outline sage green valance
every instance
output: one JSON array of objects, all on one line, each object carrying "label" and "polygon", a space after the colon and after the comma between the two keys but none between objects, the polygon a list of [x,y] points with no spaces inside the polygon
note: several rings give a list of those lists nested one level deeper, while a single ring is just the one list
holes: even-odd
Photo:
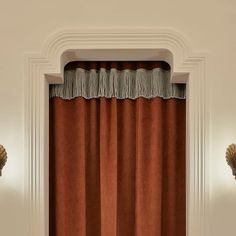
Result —
[{"label": "sage green valance", "polygon": [[51,85],[50,90],[50,97],[60,97],[64,99],[72,99],[81,96],[87,99],[102,97],[110,98],[115,97],[118,99],[135,99],[139,97],[149,98],[160,97],[167,99],[172,98],[185,99],[186,97],[185,84],[176,84],[170,83],[170,71],[159,68],[148,70],[141,68],[134,70],[127,69],[121,70],[114,68],[109,69],[101,68],[99,70],[93,69],[88,70],[81,68],[75,68],[75,69],[64,70],[64,84]]}]

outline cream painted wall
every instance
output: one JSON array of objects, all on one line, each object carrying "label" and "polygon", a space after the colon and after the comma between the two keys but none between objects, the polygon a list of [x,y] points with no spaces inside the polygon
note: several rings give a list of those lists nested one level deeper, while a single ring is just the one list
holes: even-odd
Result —
[{"label": "cream painted wall", "polygon": [[235,236],[234,214],[236,210],[236,183],[231,174],[230,170],[227,166],[224,158],[227,145],[236,141],[236,112],[234,104],[236,100],[236,81],[234,74],[236,59],[236,2],[232,0],[182,0],[178,1],[168,0],[158,1],[154,0],[138,1],[133,0],[127,1],[102,0],[98,1],[85,0],[49,1],[43,0],[23,1],[15,1],[1,2],[0,13],[0,142],[7,148],[9,160],[0,180],[0,236],[26,236],[25,210],[23,203],[23,175],[24,154],[23,149],[23,118],[24,114],[23,99],[23,79],[24,66],[23,53],[39,51],[42,44],[48,35],[61,28],[72,27],[142,27],[163,27],[172,28],[178,31],[188,39],[193,49],[205,51],[209,53],[207,72],[209,85],[208,90],[210,105],[209,113],[210,117],[210,144],[209,148],[210,170],[210,229],[209,236]]}]

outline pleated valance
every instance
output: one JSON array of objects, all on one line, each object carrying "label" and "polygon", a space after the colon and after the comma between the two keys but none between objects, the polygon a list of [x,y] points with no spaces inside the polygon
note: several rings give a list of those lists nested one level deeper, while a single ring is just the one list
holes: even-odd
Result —
[{"label": "pleated valance", "polygon": [[186,96],[184,84],[174,84],[170,82],[170,71],[159,67],[150,69],[142,68],[132,69],[106,68],[102,67],[98,69],[96,68],[88,68],[69,68],[64,70],[64,84],[54,85],[50,87],[50,97],[60,97],[64,99],[72,99],[80,96],[89,99],[101,97],[111,98],[115,97],[118,99],[135,99],[139,97],[149,98],[160,97],[167,99],[172,98],[185,99]]}]

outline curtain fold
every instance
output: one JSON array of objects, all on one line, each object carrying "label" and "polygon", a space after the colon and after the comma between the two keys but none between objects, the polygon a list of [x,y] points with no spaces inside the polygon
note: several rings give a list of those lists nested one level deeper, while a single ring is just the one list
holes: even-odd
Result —
[{"label": "curtain fold", "polygon": [[186,212],[185,141],[186,137],[185,100],[172,98],[167,100],[157,97],[150,99],[140,97],[136,99],[122,99],[101,97],[89,99],[80,96],[74,99],[66,100],[56,97],[50,99],[50,236],[186,236]]}]

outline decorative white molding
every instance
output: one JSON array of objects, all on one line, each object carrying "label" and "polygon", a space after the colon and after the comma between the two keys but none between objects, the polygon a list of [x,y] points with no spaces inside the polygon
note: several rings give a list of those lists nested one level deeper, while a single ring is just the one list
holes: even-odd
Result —
[{"label": "decorative white molding", "polygon": [[193,52],[190,48],[186,39],[179,33],[170,29],[149,29],[145,28],[133,29],[110,29],[104,28],[90,29],[71,29],[58,31],[50,36],[44,43],[39,53],[26,53],[25,58],[24,92],[25,126],[25,150],[25,203],[28,210],[28,236],[48,236],[48,152],[49,148],[48,141],[48,83],[63,83],[63,68],[66,63],[73,60],[102,58],[108,60],[122,60],[166,60],[172,67],[172,82],[187,82],[187,101],[187,236],[207,236],[208,194],[208,163],[207,159],[208,133],[208,118],[206,113],[208,104],[206,93],[206,54]]}]

